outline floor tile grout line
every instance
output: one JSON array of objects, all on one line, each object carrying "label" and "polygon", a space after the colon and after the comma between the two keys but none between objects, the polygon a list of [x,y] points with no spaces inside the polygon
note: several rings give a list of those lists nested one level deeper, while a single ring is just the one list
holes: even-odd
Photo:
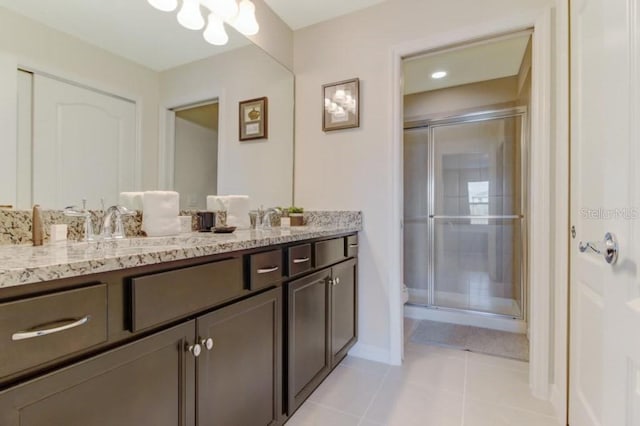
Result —
[{"label": "floor tile grout line", "polygon": [[466,353],[465,360],[465,368],[464,375],[463,390],[462,405],[461,426],[464,426],[465,422],[466,401],[467,387],[468,373],[469,353]]},{"label": "floor tile grout line", "polygon": [[391,370],[391,368],[389,368],[384,375],[378,387],[371,398],[369,403],[366,408],[363,414],[358,423],[358,426],[362,425],[365,420],[366,416],[373,404],[378,395],[382,389],[387,378]]},{"label": "floor tile grout line", "polygon": [[[549,414],[531,409],[521,407],[508,404],[494,402],[476,398],[468,398],[474,402],[490,405],[499,408],[507,408],[515,410],[524,412],[529,414],[533,414],[541,416],[555,418],[554,414]],[[543,399],[539,401],[545,402]]]},{"label": "floor tile grout line", "polygon": [[320,407],[345,415],[352,417],[359,420],[360,422],[360,416],[354,414],[323,403],[315,401],[309,400],[305,400],[303,405],[307,403],[309,403],[317,405]]}]

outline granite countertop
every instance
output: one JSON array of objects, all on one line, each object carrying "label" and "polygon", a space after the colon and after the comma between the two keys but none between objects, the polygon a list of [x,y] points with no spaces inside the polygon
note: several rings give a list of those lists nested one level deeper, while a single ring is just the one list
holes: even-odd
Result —
[{"label": "granite countertop", "polygon": [[247,249],[331,236],[343,233],[356,232],[362,229],[361,223],[337,223],[339,224],[256,230],[237,230],[232,234],[199,233],[195,232],[173,237],[141,237],[101,242],[66,242],[35,247],[27,245],[9,245],[0,247],[0,289],[10,287],[59,279],[161,263]]}]

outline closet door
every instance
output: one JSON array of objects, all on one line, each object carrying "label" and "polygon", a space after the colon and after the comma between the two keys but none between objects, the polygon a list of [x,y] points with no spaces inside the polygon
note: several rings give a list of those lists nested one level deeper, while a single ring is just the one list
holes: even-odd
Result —
[{"label": "closet door", "polygon": [[33,74],[33,202],[49,208],[62,208],[68,205],[79,204],[81,199],[86,198],[90,208],[100,207],[100,197],[104,198],[107,206],[117,203],[119,191],[136,190],[136,168],[137,160],[136,137],[136,103],[40,75]]}]

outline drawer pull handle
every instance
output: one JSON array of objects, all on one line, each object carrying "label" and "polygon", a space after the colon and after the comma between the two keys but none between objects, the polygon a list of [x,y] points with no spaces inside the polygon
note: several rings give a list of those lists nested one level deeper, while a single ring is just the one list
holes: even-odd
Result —
[{"label": "drawer pull handle", "polygon": [[306,257],[302,258],[297,258],[293,259],[293,263],[295,264],[299,264],[309,262],[310,260],[310,258],[309,257]]},{"label": "drawer pull handle", "polygon": [[273,266],[275,267],[270,267],[259,269],[257,271],[258,274],[264,274],[274,272],[280,269],[279,268],[278,266]]},{"label": "drawer pull handle", "polygon": [[84,317],[64,325],[48,329],[39,330],[31,331],[23,331],[12,334],[12,340],[15,341],[23,340],[38,337],[52,334],[78,327],[88,323],[91,318],[90,314]]},{"label": "drawer pull handle", "polygon": [[359,245],[356,243],[354,244],[349,244],[349,247],[352,248],[358,248]]}]

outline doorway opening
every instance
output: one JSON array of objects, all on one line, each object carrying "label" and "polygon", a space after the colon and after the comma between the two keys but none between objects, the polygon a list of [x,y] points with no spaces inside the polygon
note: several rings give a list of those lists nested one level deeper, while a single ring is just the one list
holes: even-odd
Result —
[{"label": "doorway opening", "polygon": [[[406,292],[405,316],[415,319],[477,326],[522,334],[511,339],[510,332],[500,337],[501,344],[518,346],[519,351],[528,353],[528,346],[522,350],[523,334],[526,330],[528,293],[527,277],[528,143],[530,136],[528,113],[531,107],[532,49],[532,31],[525,31],[481,42],[409,57],[403,60],[404,92],[403,190],[404,232],[403,243],[404,281]],[[405,330],[405,335],[411,339],[411,330]]]},{"label": "doorway opening", "polygon": [[180,201],[180,208],[184,210],[206,209],[206,196],[211,195],[217,195],[218,158],[219,104],[217,99],[194,105],[172,109],[175,114],[174,135],[174,160],[173,189],[181,194]]}]

